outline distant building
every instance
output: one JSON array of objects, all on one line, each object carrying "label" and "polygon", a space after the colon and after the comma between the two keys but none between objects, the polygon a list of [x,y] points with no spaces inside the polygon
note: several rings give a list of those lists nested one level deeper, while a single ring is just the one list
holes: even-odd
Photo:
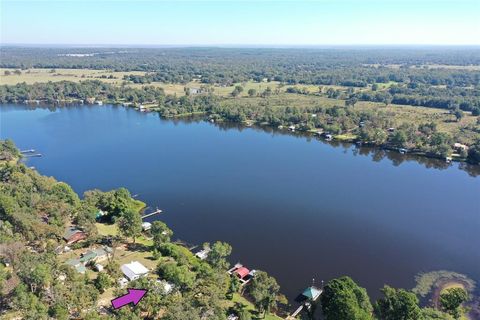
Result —
[{"label": "distant building", "polygon": [[188,88],[188,94],[192,95],[197,94],[198,94],[202,93],[202,89],[200,88]]},{"label": "distant building", "polygon": [[134,280],[138,279],[148,274],[149,270],[139,262],[137,261],[132,261],[131,263],[125,264],[121,266],[121,270],[125,277],[131,281]]},{"label": "distant building", "polygon": [[453,146],[455,150],[460,151],[466,151],[468,150],[468,146],[460,143],[454,143],[454,146]]},{"label": "distant building", "polygon": [[66,244],[71,244],[85,239],[87,238],[86,234],[81,230],[73,226],[69,227],[68,227],[64,234],[63,239],[68,243]]}]

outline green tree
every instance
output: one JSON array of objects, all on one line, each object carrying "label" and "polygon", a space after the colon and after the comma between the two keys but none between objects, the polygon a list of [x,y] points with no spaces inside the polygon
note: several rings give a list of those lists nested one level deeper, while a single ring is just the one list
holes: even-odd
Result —
[{"label": "green tree", "polygon": [[460,121],[464,116],[463,112],[458,108],[456,109],[455,109],[453,113],[457,121]]},{"label": "green tree", "polygon": [[277,305],[280,287],[277,283],[275,279],[263,271],[257,271],[249,287],[249,292],[253,299],[256,307],[259,311],[263,313],[263,318],[273,308]]},{"label": "green tree", "polygon": [[170,262],[168,263],[160,263],[158,266],[157,271],[161,277],[163,277],[165,280],[173,282],[176,285],[185,289],[192,288],[195,282],[195,273],[189,270],[188,266],[184,265],[180,266],[175,263]]},{"label": "green tree", "polygon": [[349,277],[345,276],[340,278],[334,279],[328,282],[321,297],[322,310],[326,320],[335,320],[339,319],[346,320],[368,320],[373,319],[372,314],[373,309],[366,291],[364,288],[360,287]]},{"label": "green tree", "polygon": [[226,259],[226,258],[231,254],[232,248],[228,243],[217,241],[211,247],[211,249],[208,255],[207,260],[213,267],[220,269],[224,269],[228,268],[228,263]]},{"label": "green tree", "polygon": [[127,237],[132,237],[135,244],[137,238],[141,234],[142,228],[142,220],[140,214],[134,210],[128,209],[123,214],[118,220],[118,226],[119,232],[122,236]]},{"label": "green tree", "polygon": [[150,230],[151,235],[153,236],[153,240],[154,246],[158,251],[164,243],[169,243],[171,238],[173,235],[173,231],[164,223],[160,221],[154,221]]},{"label": "green tree", "polygon": [[474,164],[480,164],[480,140],[477,140],[475,144],[471,145],[468,150],[468,155],[467,157],[468,161]]},{"label": "green tree", "polygon": [[375,313],[379,319],[386,320],[418,320],[423,319],[417,296],[413,293],[402,289],[396,289],[385,285],[382,291],[384,297],[378,300],[374,305]]},{"label": "green tree", "polygon": [[234,97],[236,97],[240,95],[243,91],[244,90],[242,86],[238,85],[237,84],[231,94]]},{"label": "green tree", "polygon": [[256,90],[252,88],[253,89],[249,89],[248,92],[247,91],[249,97],[253,97],[256,96],[257,92]]},{"label": "green tree", "polygon": [[460,306],[465,302],[468,301],[469,297],[468,293],[462,288],[450,288],[440,295],[440,303],[444,311],[452,315],[456,319],[460,318],[461,314],[461,310]]},{"label": "green tree", "polygon": [[104,291],[112,286],[112,281],[109,276],[105,273],[104,272],[100,272],[97,277],[94,281],[94,285],[100,293],[106,292]]}]

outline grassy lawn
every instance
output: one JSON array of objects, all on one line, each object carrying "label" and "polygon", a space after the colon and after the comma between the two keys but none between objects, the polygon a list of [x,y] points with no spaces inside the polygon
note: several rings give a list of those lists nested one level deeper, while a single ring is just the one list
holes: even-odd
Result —
[{"label": "grassy lawn", "polygon": [[[247,310],[251,312],[253,311],[254,313],[252,314],[256,314],[254,305],[249,301],[243,297],[239,294],[234,294],[231,302],[231,306],[234,306],[235,303],[239,303],[245,305]],[[264,319],[260,314],[260,317],[256,318],[255,316],[251,317],[254,319],[259,319],[274,320],[278,320],[283,319],[275,315],[271,314],[267,314]]]}]

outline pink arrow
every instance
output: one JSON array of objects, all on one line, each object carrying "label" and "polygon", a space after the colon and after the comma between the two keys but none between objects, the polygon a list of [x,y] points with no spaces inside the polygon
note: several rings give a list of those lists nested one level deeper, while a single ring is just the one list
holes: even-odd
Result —
[{"label": "pink arrow", "polygon": [[147,290],[142,289],[138,289],[128,288],[128,294],[118,297],[112,300],[111,301],[113,308],[116,309],[122,308],[124,306],[130,304],[128,303],[133,303],[133,305],[137,305],[147,292]]}]

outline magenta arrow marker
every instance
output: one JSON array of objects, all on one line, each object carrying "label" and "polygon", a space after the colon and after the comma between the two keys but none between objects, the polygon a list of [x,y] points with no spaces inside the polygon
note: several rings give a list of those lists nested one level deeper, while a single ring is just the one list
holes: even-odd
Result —
[{"label": "magenta arrow marker", "polygon": [[112,305],[114,309],[118,309],[123,307],[128,304],[133,303],[133,305],[137,305],[147,292],[147,290],[141,289],[137,289],[129,288],[128,290],[128,294],[118,297],[112,300],[111,301]]}]

